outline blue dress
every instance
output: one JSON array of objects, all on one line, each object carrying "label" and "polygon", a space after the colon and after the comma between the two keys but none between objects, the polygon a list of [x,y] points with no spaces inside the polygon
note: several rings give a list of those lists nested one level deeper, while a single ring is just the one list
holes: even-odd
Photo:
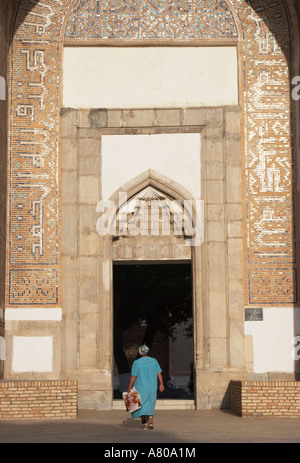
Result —
[{"label": "blue dress", "polygon": [[132,418],[139,417],[143,415],[153,415],[156,403],[158,384],[158,380],[157,375],[162,371],[159,364],[155,358],[150,357],[142,357],[137,360],[135,360],[132,366],[131,375],[136,377],[134,384],[135,389],[138,391],[141,397],[142,407],[131,414]]}]

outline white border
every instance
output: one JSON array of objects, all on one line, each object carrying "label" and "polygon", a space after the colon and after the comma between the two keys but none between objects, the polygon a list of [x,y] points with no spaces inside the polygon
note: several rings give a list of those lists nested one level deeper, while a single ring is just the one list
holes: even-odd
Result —
[{"label": "white border", "polygon": [[12,308],[10,309],[5,309],[4,313],[5,321],[62,321],[62,308],[51,308],[47,309],[43,308]]}]

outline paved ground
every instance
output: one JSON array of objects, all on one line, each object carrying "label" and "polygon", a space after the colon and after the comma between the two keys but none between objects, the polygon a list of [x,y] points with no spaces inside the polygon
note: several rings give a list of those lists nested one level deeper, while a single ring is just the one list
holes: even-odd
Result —
[{"label": "paved ground", "polygon": [[125,444],[130,447],[131,443],[140,442],[146,444],[163,444],[167,447],[180,443],[190,447],[194,443],[300,443],[300,418],[278,418],[248,417],[242,418],[229,410],[223,411],[217,410],[197,411],[193,410],[181,411],[156,411],[153,430],[142,431],[139,420],[134,420],[124,411],[96,411],[80,410],[77,419],[48,421],[39,420],[33,421],[0,421],[0,443],[104,443],[100,448],[111,450],[112,446],[107,444]]}]

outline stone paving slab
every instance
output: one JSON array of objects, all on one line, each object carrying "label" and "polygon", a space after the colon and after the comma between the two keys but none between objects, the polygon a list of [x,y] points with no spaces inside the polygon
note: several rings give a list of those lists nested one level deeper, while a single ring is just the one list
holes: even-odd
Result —
[{"label": "stone paving slab", "polygon": [[180,443],[188,446],[199,443],[300,443],[300,418],[266,417],[252,417],[242,418],[229,410],[202,410],[156,411],[154,419],[154,430],[142,431],[139,419],[134,420],[124,411],[100,411],[80,410],[77,419],[60,420],[10,421],[0,421],[0,443],[102,443],[102,450],[113,448],[110,444],[133,444],[137,442],[148,444],[162,444],[166,446]]}]

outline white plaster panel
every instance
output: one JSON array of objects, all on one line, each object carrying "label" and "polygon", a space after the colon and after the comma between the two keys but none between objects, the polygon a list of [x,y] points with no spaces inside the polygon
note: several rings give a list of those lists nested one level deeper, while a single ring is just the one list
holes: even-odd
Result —
[{"label": "white plaster panel", "polygon": [[234,105],[238,104],[237,52],[235,47],[68,47],[64,49],[63,96],[63,103],[65,107],[82,108],[134,108],[207,106]]},{"label": "white plaster panel", "polygon": [[15,336],[13,339],[13,355],[12,368],[14,372],[52,372],[52,367],[53,345],[53,340],[51,336],[39,336],[35,337]]},{"label": "white plaster panel", "polygon": [[189,133],[185,134],[162,134],[140,135],[106,135],[102,137],[102,191],[103,199],[107,199],[126,182],[134,178],[148,169],[152,169],[166,176],[175,181],[187,189],[192,195],[196,199],[200,198],[200,147],[201,145],[200,134],[194,133]]},{"label": "white plaster panel", "polygon": [[61,321],[62,317],[62,310],[53,308],[49,309],[39,308],[34,308],[30,309],[26,308],[16,308],[12,309],[5,309],[5,320],[8,321],[34,321],[32,320],[39,321]]},{"label": "white plaster panel", "polygon": [[253,343],[253,361],[254,373],[279,372],[287,372],[292,373],[295,369],[295,361],[293,357],[294,347],[294,337],[300,335],[300,309],[294,308],[285,307],[281,308],[264,308],[263,313],[263,321],[245,321],[245,335],[252,335]]}]

